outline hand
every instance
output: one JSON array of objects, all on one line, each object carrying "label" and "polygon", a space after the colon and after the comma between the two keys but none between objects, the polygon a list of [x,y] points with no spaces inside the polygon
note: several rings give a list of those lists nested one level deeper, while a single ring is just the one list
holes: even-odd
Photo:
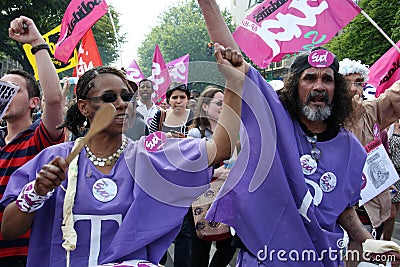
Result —
[{"label": "hand", "polygon": [[46,43],[37,28],[33,21],[27,17],[23,16],[20,16],[20,17],[13,20],[10,24],[9,33],[9,37],[19,42],[24,43],[30,44],[33,46],[37,46],[37,45]]},{"label": "hand", "polygon": [[225,48],[221,45],[217,43],[214,44],[215,50],[214,52],[218,66],[221,72],[227,80],[234,79],[243,80],[246,72],[248,68],[248,64],[244,60],[242,55],[240,51],[234,50],[229,47]]},{"label": "hand", "polygon": [[60,186],[61,182],[67,178],[65,173],[68,169],[68,165],[64,158],[57,157],[51,161],[47,164],[43,166],[41,170],[37,174],[36,179],[35,186],[34,190],[40,195],[44,196],[49,192]]}]

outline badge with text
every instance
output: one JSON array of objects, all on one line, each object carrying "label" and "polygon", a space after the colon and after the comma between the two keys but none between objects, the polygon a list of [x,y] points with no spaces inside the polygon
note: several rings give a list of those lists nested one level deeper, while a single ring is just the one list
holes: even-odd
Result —
[{"label": "badge with text", "polygon": [[2,119],[4,114],[6,111],[12,100],[16,94],[19,88],[19,87],[13,84],[6,82],[4,82],[0,81],[0,119]]},{"label": "badge with text", "polygon": [[327,172],[323,174],[320,179],[320,187],[324,192],[328,193],[334,190],[336,186],[337,182],[337,179],[335,174],[331,172]]},{"label": "badge with text", "polygon": [[102,202],[108,202],[114,199],[118,193],[118,189],[116,183],[112,180],[108,178],[101,178],[94,183],[92,189],[93,196],[99,201]]},{"label": "badge with text", "polygon": [[301,167],[304,175],[310,175],[314,174],[317,168],[317,163],[311,156],[311,155],[306,154],[302,156],[301,155],[300,161]]},{"label": "badge with text", "polygon": [[330,51],[322,49],[319,49],[312,52],[311,53],[308,57],[308,61],[310,65],[316,68],[325,68],[330,66],[334,61],[334,56]]},{"label": "badge with text", "polygon": [[162,150],[167,140],[167,137],[165,133],[163,132],[157,131],[147,136],[144,142],[145,148],[148,152],[153,152]]}]

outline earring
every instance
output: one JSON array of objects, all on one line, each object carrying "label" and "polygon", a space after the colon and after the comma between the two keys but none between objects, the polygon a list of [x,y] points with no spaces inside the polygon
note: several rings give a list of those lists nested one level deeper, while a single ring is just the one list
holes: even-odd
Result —
[{"label": "earring", "polygon": [[87,117],[85,117],[85,121],[84,121],[82,126],[80,127],[79,131],[82,132],[85,130],[88,124]]}]

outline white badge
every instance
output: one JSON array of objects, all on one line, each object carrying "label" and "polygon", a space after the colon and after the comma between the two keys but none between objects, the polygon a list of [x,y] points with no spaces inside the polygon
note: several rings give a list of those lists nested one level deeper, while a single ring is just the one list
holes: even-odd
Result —
[{"label": "white badge", "polygon": [[327,193],[333,191],[336,186],[337,182],[337,180],[336,175],[331,172],[327,172],[323,174],[320,179],[320,187],[322,190],[323,191]]},{"label": "white badge", "polygon": [[318,166],[317,162],[311,157],[311,155],[306,154],[302,156],[301,155],[300,161],[301,167],[304,175],[310,175],[314,174]]},{"label": "white badge", "polygon": [[108,202],[114,199],[118,192],[118,189],[116,183],[112,180],[108,178],[101,178],[94,183],[92,189],[93,196],[98,200],[102,202]]}]

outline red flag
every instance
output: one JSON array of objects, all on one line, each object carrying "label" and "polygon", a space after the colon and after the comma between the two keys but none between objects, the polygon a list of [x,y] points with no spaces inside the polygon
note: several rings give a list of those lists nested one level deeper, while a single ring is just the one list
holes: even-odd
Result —
[{"label": "red flag", "polygon": [[156,45],[153,58],[152,69],[152,79],[154,83],[155,96],[153,98],[154,104],[158,105],[164,100],[166,96],[166,92],[171,82],[168,70],[158,45]]},{"label": "red flag", "polygon": [[316,46],[320,46],[328,42],[335,34],[352,20],[362,10],[351,0],[316,0],[312,1],[304,0],[284,0],[280,1],[264,1],[264,3],[257,6],[251,14],[246,17],[233,34],[234,38],[240,47],[253,62],[262,68],[266,68],[270,62],[277,62],[285,58],[289,58],[292,54],[311,49]]},{"label": "red flag", "polygon": [[[400,79],[400,52],[394,47],[390,49],[370,67],[369,79],[368,83],[371,84],[377,88],[375,96],[377,97],[393,84],[395,82]],[[400,39],[395,46],[400,47]]]},{"label": "red flag", "polygon": [[82,76],[86,71],[98,66],[102,66],[102,62],[91,28],[84,36],[78,52],[78,63],[74,71],[73,76],[78,77]]},{"label": "red flag", "polygon": [[59,60],[65,63],[67,62],[72,52],[85,33],[108,11],[108,6],[105,0],[72,0],[68,6],[62,20],[61,27],[60,37],[57,42],[54,57]]}]

